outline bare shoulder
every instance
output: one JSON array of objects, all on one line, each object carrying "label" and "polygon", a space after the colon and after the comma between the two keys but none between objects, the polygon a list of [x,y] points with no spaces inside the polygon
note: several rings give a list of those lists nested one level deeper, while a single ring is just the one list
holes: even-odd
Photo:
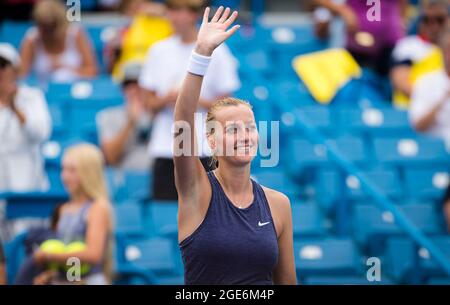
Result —
[{"label": "bare shoulder", "polygon": [[290,210],[290,201],[288,197],[284,194],[283,193],[267,187],[262,186],[263,189],[271,209],[274,208],[278,210],[286,212],[288,210]]},{"label": "bare shoulder", "polygon": [[90,210],[92,213],[89,214],[94,214],[98,215],[99,214],[106,215],[110,213],[111,209],[111,204],[108,200],[104,199],[98,199],[93,202],[93,203]]},{"label": "bare shoulder", "polygon": [[262,186],[264,192],[267,199],[274,223],[278,237],[280,237],[285,228],[289,227],[291,220],[291,212],[290,201],[288,197],[282,193],[278,191]]},{"label": "bare shoulder", "polygon": [[68,210],[69,204],[68,202],[64,202],[66,203],[62,203],[59,209],[59,214],[65,213]]}]

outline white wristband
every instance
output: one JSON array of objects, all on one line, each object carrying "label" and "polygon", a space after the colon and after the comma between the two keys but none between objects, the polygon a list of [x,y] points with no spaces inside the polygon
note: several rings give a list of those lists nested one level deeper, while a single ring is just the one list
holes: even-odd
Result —
[{"label": "white wristband", "polygon": [[203,76],[206,74],[207,70],[208,67],[212,57],[211,56],[207,56],[201,55],[197,53],[194,51],[192,51],[188,66],[188,72],[194,74],[194,75]]}]

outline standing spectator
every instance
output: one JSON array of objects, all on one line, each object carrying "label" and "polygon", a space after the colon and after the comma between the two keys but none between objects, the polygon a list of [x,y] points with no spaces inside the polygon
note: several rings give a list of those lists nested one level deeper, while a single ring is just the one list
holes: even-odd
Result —
[{"label": "standing spectator", "polygon": [[371,68],[382,75],[387,75],[389,68],[389,62],[392,50],[399,39],[403,37],[404,33],[404,29],[402,13],[408,0],[386,0],[376,7],[379,11],[380,21],[373,20],[369,20],[368,13],[371,6],[367,5],[366,1],[356,0],[337,1],[331,0],[315,0],[316,4],[329,10],[332,14],[341,16],[346,26],[347,35],[346,42],[346,48],[353,56],[361,66]]},{"label": "standing spectator", "polygon": [[[445,69],[430,73],[418,80],[413,89],[412,94],[412,99],[409,111],[409,116],[414,128],[418,131],[426,133],[430,135],[442,138],[450,148],[450,56],[450,28],[447,27],[440,40],[444,61]],[[449,232],[450,232],[450,185],[444,200],[444,214],[446,219]]]},{"label": "standing spectator", "polygon": [[[164,200],[177,200],[177,194],[174,179],[173,148],[173,117],[174,107],[197,36],[196,23],[201,13],[204,3],[200,0],[167,0],[168,11],[167,15],[173,26],[175,34],[169,38],[157,43],[150,49],[140,77],[139,83],[144,90],[146,102],[155,114],[149,148],[150,155],[155,158],[153,170],[153,193],[155,199]],[[198,112],[204,115],[215,100],[231,95],[240,85],[237,73],[237,63],[226,46],[222,45],[215,50],[214,57],[208,69],[212,72],[205,77],[200,98]],[[206,169],[210,168],[208,155],[210,154],[207,141],[201,131],[203,125],[201,120],[196,120],[197,135],[201,160]]]},{"label": "standing spectator", "polygon": [[43,159],[40,152],[40,145],[49,137],[51,130],[51,121],[44,95],[39,89],[23,86],[18,86],[17,80],[20,58],[16,50],[10,44],[0,44],[0,161],[0,191],[20,191],[43,190],[48,186],[43,164]]},{"label": "standing spectator", "polygon": [[0,239],[0,285],[4,285],[7,283],[6,276],[6,263],[5,256],[4,254],[2,244]]},{"label": "standing spectator", "polygon": [[170,36],[173,31],[169,22],[165,16],[166,12],[166,8],[164,4],[142,0],[124,0],[121,4],[121,11],[125,16],[130,18],[130,24],[117,31],[112,39],[106,45],[104,54],[105,60],[108,64],[108,68],[112,73],[114,79],[121,79],[123,76],[123,68],[125,64],[131,61],[137,61],[142,63],[145,59],[148,50],[154,43]]},{"label": "standing spectator", "polygon": [[398,41],[393,51],[392,58],[392,66],[390,74],[391,79],[394,89],[394,103],[400,107],[407,107],[414,83],[421,77],[428,73],[443,68],[443,60],[438,45],[439,36],[445,30],[448,19],[448,0],[423,0],[419,21],[419,27],[418,34],[405,37]]},{"label": "standing spectator", "polygon": [[125,105],[105,109],[97,114],[97,122],[101,146],[108,164],[125,170],[150,170],[150,159],[147,152],[147,147],[150,133],[151,115],[147,110],[143,101],[138,82],[141,66],[139,63],[130,63],[124,67],[124,77],[122,81],[122,86],[125,98]]},{"label": "standing spectator", "polygon": [[33,18],[37,27],[32,27],[26,34],[22,43],[21,52],[22,61],[21,76],[26,76],[31,73],[35,74],[40,82],[45,83],[49,81],[60,82],[70,82],[77,79],[96,76],[97,72],[97,65],[95,55],[87,35],[79,26],[69,23],[66,17],[66,11],[64,6],[60,1],[54,0],[42,0],[38,2],[33,11]]}]

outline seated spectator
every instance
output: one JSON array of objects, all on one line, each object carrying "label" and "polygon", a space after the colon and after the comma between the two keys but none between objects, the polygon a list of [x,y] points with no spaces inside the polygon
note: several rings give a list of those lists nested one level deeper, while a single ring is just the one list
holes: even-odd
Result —
[{"label": "seated spectator", "polygon": [[51,121],[44,95],[41,90],[22,85],[18,86],[17,80],[20,58],[17,52],[11,45],[2,43],[0,47],[0,160],[0,191],[22,191],[43,190],[47,188],[48,184],[44,170],[40,146],[51,135]]},{"label": "seated spectator", "polygon": [[87,35],[80,27],[74,24],[70,24],[66,18],[66,10],[64,6],[60,1],[54,0],[43,0],[38,2],[33,11],[33,18],[37,27],[32,27],[26,34],[22,43],[21,52],[22,61],[21,76],[28,76],[31,72],[36,76],[38,80],[44,84],[50,81],[55,82],[70,82],[80,78],[93,77],[97,75],[97,67],[96,58]]},{"label": "seated spectator", "polygon": [[0,285],[4,285],[7,283],[6,272],[6,261],[1,241],[0,239]]},{"label": "seated spectator", "polygon": [[169,21],[165,18],[166,8],[163,4],[150,1],[140,0],[122,1],[121,11],[124,15],[130,18],[130,24],[119,30],[111,40],[107,42],[105,49],[105,60],[108,64],[108,68],[115,79],[119,80],[122,76],[123,66],[130,61],[137,61],[142,63],[145,59],[148,49],[156,42],[166,38],[171,35],[173,31]]},{"label": "seated spectator", "polygon": [[448,17],[448,4],[447,0],[426,0],[422,2],[422,6],[417,35],[408,36],[398,41],[393,51],[392,58],[392,65],[390,75],[394,90],[394,104],[399,107],[407,107],[414,83],[421,77],[428,73],[443,68],[443,61],[438,45],[437,47],[439,36],[445,29]]},{"label": "seated spectator", "polygon": [[[409,116],[412,123],[416,130],[434,136],[442,138],[450,148],[450,56],[450,28],[447,28],[440,38],[440,44],[443,54],[445,69],[430,73],[424,76],[416,82],[413,89],[411,103],[409,110]],[[450,186],[445,197],[444,213],[450,233]]]},{"label": "seated spectator", "polygon": [[[27,260],[28,268],[21,268],[21,273],[31,269],[31,276],[28,280],[35,284],[67,284],[67,278],[65,273],[57,273],[45,270],[45,263],[57,263],[65,265],[68,258],[77,257],[83,263],[91,265],[89,273],[81,278],[82,283],[95,285],[106,284],[110,283],[111,261],[111,245],[110,238],[113,226],[112,221],[111,208],[107,193],[105,179],[103,174],[104,168],[104,163],[101,151],[91,144],[79,144],[66,150],[63,157],[61,178],[69,196],[69,201],[63,204],[59,210],[59,216],[56,227],[56,236],[66,245],[75,241],[80,241],[86,244],[86,249],[73,253],[48,253],[37,249],[33,254],[31,263]],[[24,284],[25,277],[19,276]]]},{"label": "seated spectator", "polygon": [[105,109],[97,114],[97,122],[101,146],[108,164],[121,169],[128,170],[150,170],[150,159],[147,152],[147,148],[150,134],[151,116],[144,103],[138,82],[139,75],[141,70],[141,65],[137,63],[131,63],[124,67],[124,76],[122,82],[122,86],[125,99],[125,105]]},{"label": "seated spectator", "polygon": [[[387,75],[389,68],[389,62],[392,50],[398,40],[404,36],[403,15],[404,7],[407,2],[406,0],[390,0],[382,1],[382,5],[378,6],[379,10],[379,14],[383,19],[379,22],[368,19],[368,12],[371,7],[366,4],[366,1],[356,0],[336,1],[338,0],[314,0],[317,5],[328,9],[332,14],[341,16],[346,26],[347,35],[346,40],[346,48],[353,56],[361,66],[370,68],[382,75]],[[319,28],[316,32],[320,33],[325,30]]]},{"label": "seated spectator", "polygon": [[[175,31],[174,35],[155,44],[149,51],[139,79],[139,85],[143,88],[147,104],[155,115],[149,146],[150,157],[155,158],[153,168],[153,198],[160,200],[177,200],[178,196],[175,185],[173,157],[173,136],[172,129],[174,122],[173,117],[174,107],[181,84],[185,76],[188,62],[195,45],[197,34],[196,24],[204,5],[203,0],[167,0],[168,11],[167,15]],[[215,52],[208,69],[210,71],[205,78],[200,96],[198,113],[206,115],[207,110],[217,99],[231,95],[240,85],[237,73],[237,64],[229,50],[225,45],[221,45]],[[197,136],[201,160],[207,170],[212,168],[208,152],[210,152],[205,136],[202,132],[203,120],[197,120],[196,125]]]}]

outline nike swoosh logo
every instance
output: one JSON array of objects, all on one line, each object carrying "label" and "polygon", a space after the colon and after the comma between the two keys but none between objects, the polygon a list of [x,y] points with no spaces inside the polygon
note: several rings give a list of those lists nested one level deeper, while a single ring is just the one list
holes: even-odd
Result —
[{"label": "nike swoosh logo", "polygon": [[259,220],[258,225],[259,226],[261,226],[259,227],[266,225],[270,223],[271,222],[267,222],[261,223]]}]

